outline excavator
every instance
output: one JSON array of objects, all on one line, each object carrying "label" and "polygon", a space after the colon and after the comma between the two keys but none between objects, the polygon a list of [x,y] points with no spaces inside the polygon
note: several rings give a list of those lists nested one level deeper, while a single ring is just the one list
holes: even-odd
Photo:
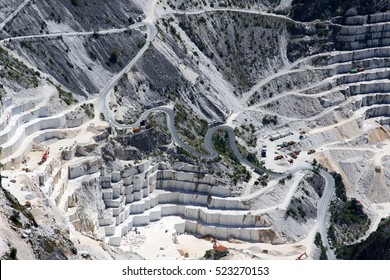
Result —
[{"label": "excavator", "polygon": [[228,248],[227,248],[219,243],[216,239],[215,239],[211,242],[215,244],[213,244],[214,255],[214,259],[219,259],[226,256],[228,253]]},{"label": "excavator", "polygon": [[38,164],[38,165],[42,165],[47,159],[49,154],[49,148],[47,148],[45,152],[42,156],[41,160]]},{"label": "excavator", "polygon": [[303,257],[307,258],[308,257],[305,251],[304,253],[303,253],[296,258],[295,260],[303,260]]}]

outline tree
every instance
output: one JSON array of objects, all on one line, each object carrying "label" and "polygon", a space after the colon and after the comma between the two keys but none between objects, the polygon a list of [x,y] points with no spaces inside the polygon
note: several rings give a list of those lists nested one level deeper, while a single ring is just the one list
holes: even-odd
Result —
[{"label": "tree", "polygon": [[79,6],[80,4],[80,0],[71,0],[71,4],[74,6]]},{"label": "tree", "polygon": [[314,244],[318,247],[320,247],[322,244],[321,235],[318,231],[315,236]]},{"label": "tree", "polygon": [[10,255],[10,259],[13,260],[17,260],[17,249],[13,247],[11,249]]},{"label": "tree", "polygon": [[119,58],[120,53],[119,52],[118,50],[113,50],[111,53],[109,60],[111,62],[109,63],[116,64]]}]

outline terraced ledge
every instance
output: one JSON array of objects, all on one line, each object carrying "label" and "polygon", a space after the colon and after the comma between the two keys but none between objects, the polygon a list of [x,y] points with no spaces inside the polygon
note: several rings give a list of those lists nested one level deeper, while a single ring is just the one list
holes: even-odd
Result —
[{"label": "terraced ledge", "polygon": [[[298,95],[303,94],[313,94],[326,95],[322,92],[341,85],[365,80],[372,80],[376,77],[384,79],[389,77],[387,74],[390,63],[390,47],[377,47],[379,48],[365,49],[354,51],[346,51],[315,55],[304,59],[297,64],[303,64],[308,63],[315,64],[313,61],[321,58],[327,61],[326,65],[320,66],[311,65],[310,68],[303,70],[291,69],[287,71],[283,71],[275,76],[266,83],[262,84],[262,94],[252,93],[248,99],[251,107],[263,105],[277,100],[288,94]],[[365,72],[358,74],[350,74],[351,66],[351,61],[366,68]],[[309,80],[301,84],[296,84],[296,77],[302,80],[308,79],[305,75],[309,75]],[[275,94],[276,89],[280,89],[281,84],[283,84],[282,89],[275,97],[269,98],[270,96]],[[286,88],[286,81],[289,81],[289,87]],[[263,101],[265,104],[258,104]]]},{"label": "terraced ledge", "polygon": [[[103,170],[99,178],[102,189],[102,196],[106,209],[99,214],[99,232],[104,236],[107,243],[114,246],[120,246],[121,238],[127,234],[133,227],[149,224],[166,216],[179,216],[186,222],[176,225],[178,233],[187,232],[202,234],[209,233],[219,238],[227,238],[232,237],[249,241],[261,241],[266,239],[262,238],[272,231],[274,237],[269,242],[276,243],[284,241],[268,227],[272,225],[259,214],[249,212],[245,202],[249,198],[229,197],[229,186],[215,186],[216,180],[200,171],[195,173],[170,170],[166,164],[161,163],[154,166],[144,164],[139,167],[124,171],[120,177],[117,171],[107,176]],[[77,168],[77,176],[83,176],[90,173],[89,169],[81,168],[83,163],[78,163]],[[69,177],[72,178],[72,170],[73,166],[69,170]],[[95,164],[93,168],[97,168],[98,164]],[[267,231],[266,235],[261,233]]]},{"label": "terraced ledge", "polygon": [[[265,233],[274,232],[266,226],[262,224],[263,218],[259,216],[228,214],[223,215],[219,214],[214,215],[197,208],[189,206],[173,205],[163,205],[151,209],[140,215],[131,215],[122,223],[121,227],[105,227],[106,242],[113,246],[120,246],[122,237],[125,235],[134,227],[147,225],[151,222],[159,220],[166,216],[178,216],[184,218],[184,222],[175,225],[176,231],[179,234],[187,232],[203,235],[210,234],[220,239],[236,238],[242,240],[257,242],[265,242],[277,244],[285,242],[275,233],[274,234],[275,238],[265,241],[261,237]],[[230,225],[224,225],[223,221],[230,221]],[[214,223],[206,223],[201,220],[214,221]],[[234,223],[236,220],[237,224]]]},{"label": "terraced ledge", "polygon": [[0,130],[6,130],[10,122],[13,118],[19,114],[25,113],[29,110],[34,108],[39,101],[37,100],[31,100],[21,104],[17,105],[12,105],[12,100],[13,99],[9,98],[3,101],[2,102],[2,106],[0,110]]},{"label": "terraced ledge", "polygon": [[354,16],[346,18],[345,22],[343,23],[346,25],[356,25],[375,24],[390,21],[390,13],[376,13],[378,14],[364,15]]},{"label": "terraced ledge", "polygon": [[46,116],[49,112],[44,108],[40,108],[30,114],[28,113],[19,118],[18,121],[22,123],[19,127],[16,125],[14,130],[7,130],[2,134],[0,134],[0,139],[4,142],[2,145],[1,162],[4,166],[4,168],[9,168],[13,163],[17,163],[22,161],[25,155],[31,148],[33,142],[38,143],[55,137],[61,139],[65,138],[66,133],[68,129],[76,128],[84,123],[88,118],[86,117],[73,119],[69,119],[68,115],[74,111],[75,107],[54,116]]}]

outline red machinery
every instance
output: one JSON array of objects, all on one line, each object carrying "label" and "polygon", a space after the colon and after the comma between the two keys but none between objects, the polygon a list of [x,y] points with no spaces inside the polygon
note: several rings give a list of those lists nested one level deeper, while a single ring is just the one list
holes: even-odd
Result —
[{"label": "red machinery", "polygon": [[308,257],[305,251],[304,253],[303,253],[296,258],[295,260],[303,260],[301,259],[305,256],[306,259]]},{"label": "red machinery", "polygon": [[47,159],[49,154],[49,148],[47,148],[45,152],[42,156],[41,160],[38,164],[38,165],[42,165]]}]

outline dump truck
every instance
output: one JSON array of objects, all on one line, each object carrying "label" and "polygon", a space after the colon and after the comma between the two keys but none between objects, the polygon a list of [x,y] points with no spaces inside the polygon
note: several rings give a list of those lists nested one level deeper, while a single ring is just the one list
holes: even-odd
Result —
[{"label": "dump truck", "polygon": [[133,127],[133,132],[136,133],[141,131],[141,127],[135,127],[134,129]]}]

